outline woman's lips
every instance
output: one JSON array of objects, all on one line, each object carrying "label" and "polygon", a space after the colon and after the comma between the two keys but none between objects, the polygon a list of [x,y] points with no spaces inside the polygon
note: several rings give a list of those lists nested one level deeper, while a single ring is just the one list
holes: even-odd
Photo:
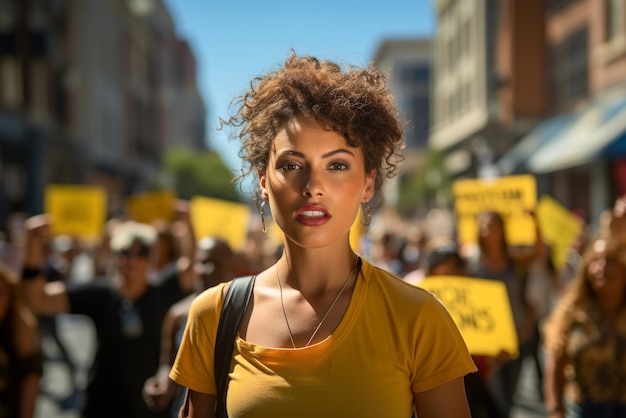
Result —
[{"label": "woman's lips", "polygon": [[306,226],[319,226],[329,222],[330,216],[326,210],[322,207],[318,205],[306,205],[297,212],[297,220],[302,224]]}]

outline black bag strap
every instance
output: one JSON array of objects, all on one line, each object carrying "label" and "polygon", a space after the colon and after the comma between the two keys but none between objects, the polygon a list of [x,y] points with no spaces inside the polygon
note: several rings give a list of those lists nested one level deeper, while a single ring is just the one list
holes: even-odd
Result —
[{"label": "black bag strap", "polygon": [[233,279],[227,291],[220,315],[216,338],[214,354],[214,370],[217,389],[216,416],[219,418],[223,418],[227,417],[226,404],[226,387],[230,370],[232,355],[234,348],[234,341],[251,297],[256,276],[247,276]]}]

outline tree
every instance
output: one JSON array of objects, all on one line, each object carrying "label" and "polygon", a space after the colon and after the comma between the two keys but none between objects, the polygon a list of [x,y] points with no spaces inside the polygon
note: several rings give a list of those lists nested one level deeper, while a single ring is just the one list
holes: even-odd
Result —
[{"label": "tree", "polygon": [[423,166],[402,178],[399,185],[399,198],[395,209],[403,216],[413,216],[417,214],[418,210],[425,212],[431,208],[446,206],[446,202],[450,202],[450,189],[451,179],[444,167],[444,154],[438,151],[429,148],[426,152],[426,156]]},{"label": "tree", "polygon": [[163,169],[167,176],[173,179],[174,188],[178,197],[184,199],[189,199],[194,196],[198,195],[231,201],[240,202],[244,200],[237,185],[232,183],[234,174],[224,163],[220,156],[215,151],[201,151],[184,148],[171,148],[164,154]]}]

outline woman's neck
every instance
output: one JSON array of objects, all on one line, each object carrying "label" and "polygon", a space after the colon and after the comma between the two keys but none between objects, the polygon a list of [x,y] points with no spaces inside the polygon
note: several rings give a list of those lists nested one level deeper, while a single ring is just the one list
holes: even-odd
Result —
[{"label": "woman's neck", "polygon": [[292,287],[297,288],[303,293],[317,294],[338,288],[343,284],[347,275],[353,271],[358,257],[351,249],[349,245],[337,248],[305,249],[300,247],[292,248],[286,247],[283,255],[276,265],[280,272],[281,279]]}]

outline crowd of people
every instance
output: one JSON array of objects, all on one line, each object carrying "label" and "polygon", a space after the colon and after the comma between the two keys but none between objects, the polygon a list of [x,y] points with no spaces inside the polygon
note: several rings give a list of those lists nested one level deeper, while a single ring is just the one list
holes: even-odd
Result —
[{"label": "crowd of people", "polygon": [[[506,219],[496,211],[484,211],[477,216],[477,245],[470,248],[457,241],[452,231],[430,235],[427,219],[397,228],[372,226],[372,211],[382,204],[383,181],[394,174],[400,159],[402,128],[382,74],[371,68],[342,67],[334,63],[292,53],[280,68],[254,80],[238,103],[237,113],[224,124],[239,127],[245,173],[254,177],[262,222],[250,230],[248,244],[237,252],[219,237],[195,236],[187,201],[175,201],[174,218],[147,224],[119,217],[107,220],[99,243],[86,245],[76,238],[52,234],[53,219],[47,214],[11,215],[0,250],[0,417],[34,418],[46,354],[40,338],[53,338],[70,372],[72,384],[85,396],[70,406],[81,410],[81,417],[293,417],[446,417],[509,418],[523,360],[534,359],[547,416],[554,418],[626,418],[626,197],[619,197],[593,231],[587,229],[571,247],[567,265],[556,269],[533,210],[526,212],[535,222],[535,244],[524,249],[511,246],[507,240]],[[460,332],[443,303],[419,285],[434,276],[472,277],[502,282],[506,288],[518,341],[518,356],[504,351],[494,356],[471,355]],[[253,289],[236,330],[223,414],[217,394],[215,354],[220,314],[234,278],[253,275]],[[61,315],[87,316],[95,328],[96,351],[85,388],[75,380],[76,366],[59,338],[56,320]],[[284,233],[284,243],[268,252],[264,244],[268,213]],[[359,249],[352,248],[349,232],[356,219],[365,226]]]}]

